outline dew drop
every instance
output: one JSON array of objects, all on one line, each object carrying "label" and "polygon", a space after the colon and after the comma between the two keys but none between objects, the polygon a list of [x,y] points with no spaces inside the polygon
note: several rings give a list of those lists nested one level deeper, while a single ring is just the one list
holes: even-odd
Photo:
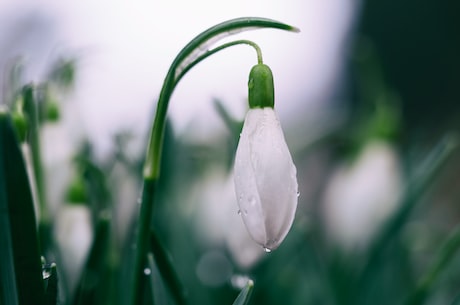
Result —
[{"label": "dew drop", "polygon": [[50,278],[51,274],[52,273],[48,271],[50,270],[43,269],[45,270],[42,270],[42,278],[45,280],[49,278]]},{"label": "dew drop", "polygon": [[144,269],[144,274],[146,275],[150,275],[151,273],[151,269],[147,268]]},{"label": "dew drop", "polygon": [[272,250],[266,247],[263,248],[263,249],[266,253],[270,253]]},{"label": "dew drop", "polygon": [[42,277],[44,280],[48,279],[52,276],[53,272],[53,269],[57,268],[55,263],[50,263],[52,264],[44,264],[42,268]]},{"label": "dew drop", "polygon": [[237,211],[238,215],[241,215],[243,213],[241,212],[243,211],[239,210]]},{"label": "dew drop", "polygon": [[300,192],[298,190],[297,195],[297,197],[300,197]]}]

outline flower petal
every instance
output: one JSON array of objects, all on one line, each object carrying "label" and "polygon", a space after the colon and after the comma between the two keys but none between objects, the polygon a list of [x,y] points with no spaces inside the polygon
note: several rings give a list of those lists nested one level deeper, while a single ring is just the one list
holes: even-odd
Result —
[{"label": "flower petal", "polygon": [[236,154],[234,170],[235,174],[235,186],[238,203],[243,220],[252,238],[265,248],[271,250],[277,248],[287,234],[293,222],[297,205],[298,189],[295,168],[276,114],[272,108],[257,108],[248,110]]}]

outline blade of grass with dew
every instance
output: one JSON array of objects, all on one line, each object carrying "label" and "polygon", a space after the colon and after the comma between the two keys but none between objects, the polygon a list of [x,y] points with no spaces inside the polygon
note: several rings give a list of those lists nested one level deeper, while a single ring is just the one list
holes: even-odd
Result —
[{"label": "blade of grass with dew", "polygon": [[198,35],[179,52],[169,69],[165,79],[161,90],[154,121],[152,125],[144,166],[143,175],[144,180],[141,203],[135,247],[134,260],[128,293],[130,293],[128,304],[133,305],[138,303],[140,291],[140,280],[142,276],[142,270],[145,265],[149,241],[149,234],[152,216],[155,188],[158,181],[160,172],[161,154],[162,150],[167,111],[170,98],[177,84],[177,76],[183,76],[182,71],[199,56],[207,52],[208,47],[222,38],[248,29],[269,28],[298,32],[297,28],[271,19],[254,17],[247,17],[233,19],[219,24],[212,27]]},{"label": "blade of grass with dew", "polygon": [[109,301],[109,297],[111,281],[110,273],[110,264],[111,264],[109,256],[110,246],[110,221],[108,217],[101,217],[96,227],[95,237],[91,247],[74,296],[72,303],[74,305],[111,304]]},{"label": "blade of grass with dew", "polygon": [[460,226],[457,229],[453,231],[447,239],[444,244],[441,248],[433,264],[427,272],[425,276],[423,276],[412,295],[409,298],[406,304],[409,305],[416,305],[423,304],[432,288],[443,271],[447,269],[448,264],[457,257],[456,254],[460,248]]},{"label": "blade of grass with dew", "polygon": [[233,303],[233,305],[246,305],[248,304],[253,291],[254,283],[252,280],[248,280],[247,284],[246,285],[242,290]]},{"label": "blade of grass with dew", "polygon": [[157,265],[154,260],[154,255],[149,252],[148,256],[146,269],[144,270],[144,274],[148,280],[144,287],[148,287],[149,291],[146,291],[145,296],[150,298],[149,303],[156,305],[166,305],[175,304],[174,300],[168,292]]},{"label": "blade of grass with dew", "polygon": [[45,299],[46,305],[57,305],[58,303],[58,276],[56,266],[57,265],[53,263],[48,267],[46,267],[46,270],[43,270],[43,276],[45,283]]},{"label": "blade of grass with dew", "polygon": [[456,135],[447,135],[434,147],[418,168],[418,172],[414,175],[410,181],[405,194],[400,205],[400,209],[390,218],[374,240],[369,249],[368,258],[355,287],[355,297],[351,300],[350,304],[360,304],[360,298],[367,290],[368,285],[372,282],[370,278],[376,275],[381,259],[386,248],[394,237],[397,236],[424,194],[427,190],[434,182],[441,169],[445,166],[449,158],[458,145],[458,140]]},{"label": "blade of grass with dew", "polygon": [[171,295],[174,299],[177,305],[186,305],[186,292],[174,268],[174,265],[171,257],[159,240],[155,233],[156,232],[151,232],[151,251],[153,255],[154,261],[166,285]]},{"label": "blade of grass with dew", "polygon": [[10,115],[6,110],[0,109],[0,221],[0,244],[1,248],[0,255],[0,280],[1,303],[5,305],[15,304],[24,305],[32,304],[41,305],[45,304],[43,279],[34,206],[27,173],[23,157]]}]

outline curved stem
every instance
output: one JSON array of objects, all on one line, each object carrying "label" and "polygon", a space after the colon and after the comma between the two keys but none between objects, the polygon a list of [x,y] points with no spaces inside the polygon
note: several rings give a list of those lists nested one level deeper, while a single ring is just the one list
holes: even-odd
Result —
[{"label": "curved stem", "polygon": [[262,64],[263,63],[263,59],[261,50],[259,46],[255,43],[249,40],[237,40],[225,44],[208,51],[202,55],[198,57],[186,67],[182,70],[180,74],[177,75],[174,85],[178,85],[177,84],[187,72],[191,69],[197,64],[208,57],[222,50],[232,46],[243,44],[249,45],[255,49],[257,54],[257,58],[258,64]]},{"label": "curved stem", "polygon": [[208,47],[219,40],[227,36],[239,33],[240,31],[262,28],[272,28],[296,32],[300,32],[297,28],[271,19],[263,18],[250,17],[248,18],[238,18],[227,21],[210,28],[199,35],[183,48],[173,62],[167,74],[161,91],[153,124],[144,167],[144,179],[156,179],[159,175],[160,162],[166,115],[169,100],[177,83],[178,76],[183,76],[183,72],[190,64],[195,62],[195,59],[208,52]]},{"label": "curved stem", "polygon": [[[209,56],[236,43],[232,43],[214,49],[210,51],[208,49],[213,43],[227,36],[246,30],[262,28],[272,28],[296,32],[300,31],[297,28],[271,19],[254,17],[248,18],[240,18],[234,19],[224,22],[212,27],[200,34],[182,49],[173,62],[165,78],[159,98],[149,141],[143,173],[144,181],[140,211],[136,236],[136,241],[133,266],[131,275],[129,291],[133,294],[129,295],[131,305],[138,304],[140,292],[142,272],[147,258],[149,239],[149,235],[154,201],[155,189],[160,173],[160,164],[167,110],[170,98],[178,82],[190,68]],[[262,60],[261,56],[258,56],[258,61]],[[240,41],[238,44],[244,43]]]}]

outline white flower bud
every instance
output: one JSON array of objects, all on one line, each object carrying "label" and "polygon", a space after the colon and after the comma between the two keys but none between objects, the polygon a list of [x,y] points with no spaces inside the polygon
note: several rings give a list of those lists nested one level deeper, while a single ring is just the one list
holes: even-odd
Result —
[{"label": "white flower bud", "polygon": [[293,222],[298,200],[298,187],[295,168],[276,114],[271,107],[250,109],[247,113],[236,153],[234,169],[236,194],[241,216],[251,237],[268,251],[277,248],[286,236]]},{"label": "white flower bud", "polygon": [[332,176],[326,190],[323,204],[325,220],[329,237],[346,251],[352,251],[361,250],[369,245],[372,239],[390,215],[396,211],[402,195],[404,181],[401,170],[400,159],[394,147],[388,142],[372,140],[366,145],[352,164],[340,166]]}]

